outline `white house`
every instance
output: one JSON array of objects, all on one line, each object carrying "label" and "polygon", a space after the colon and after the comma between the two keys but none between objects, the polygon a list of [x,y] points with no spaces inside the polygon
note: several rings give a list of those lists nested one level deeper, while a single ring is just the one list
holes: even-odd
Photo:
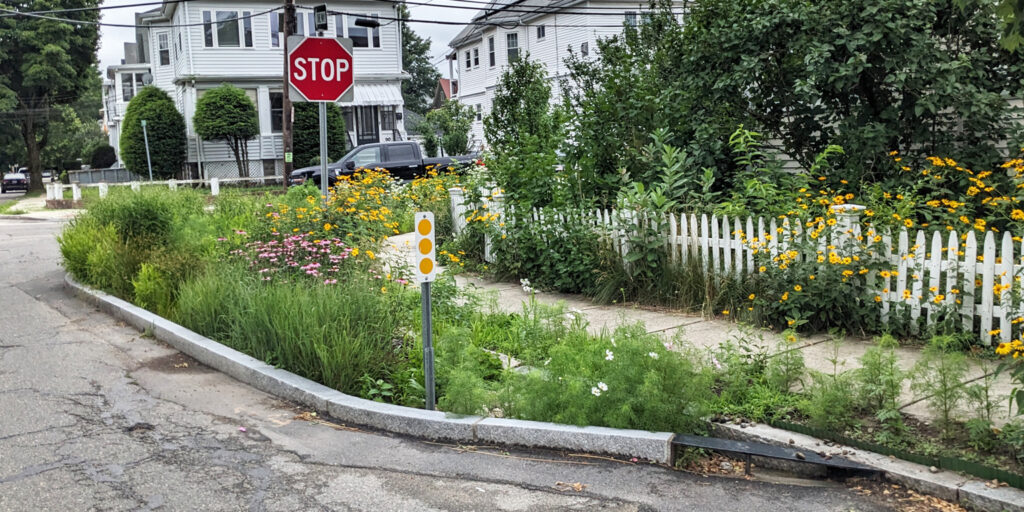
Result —
[{"label": "white house", "polygon": [[[129,101],[143,87],[151,83],[169,93],[186,120],[188,134],[188,162],[193,175],[209,177],[237,176],[238,170],[227,144],[199,140],[191,123],[197,99],[207,90],[227,82],[244,89],[256,106],[259,118],[260,136],[250,142],[250,175],[280,175],[283,169],[282,120],[283,37],[278,16],[282,4],[269,1],[191,0],[187,2],[166,1],[160,8],[136,14],[136,42],[125,44],[125,58],[121,65],[108,67],[104,90],[104,114],[111,145],[117,148],[124,114]],[[354,50],[354,102],[342,104],[349,136],[349,145],[406,139],[402,113],[401,80],[409,77],[402,69],[400,29],[398,22],[380,21],[379,27],[357,26],[356,20],[362,18],[396,18],[396,4],[366,0],[348,0],[328,4],[330,15],[327,34],[352,38]],[[315,35],[312,8],[297,8],[297,34]]]},{"label": "white house", "polygon": [[[472,145],[477,149],[484,145],[483,118],[490,113],[495,88],[503,70],[510,60],[528,53],[531,59],[543,63],[552,83],[552,101],[557,101],[560,93],[557,82],[568,74],[563,60],[571,53],[584,57],[595,56],[597,40],[622,33],[624,24],[642,23],[645,13],[651,10],[647,2],[631,3],[617,0],[497,0],[473,16],[473,21],[478,23],[466,27],[448,44],[453,51],[449,55],[449,79],[458,79],[459,89],[454,98],[477,111],[470,135]],[[679,1],[679,12],[686,3]]]}]

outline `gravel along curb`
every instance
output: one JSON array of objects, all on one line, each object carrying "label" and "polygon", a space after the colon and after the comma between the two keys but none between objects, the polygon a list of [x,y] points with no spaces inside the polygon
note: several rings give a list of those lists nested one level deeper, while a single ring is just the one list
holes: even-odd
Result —
[{"label": "gravel along curb", "polygon": [[204,364],[265,392],[304,405],[342,421],[411,436],[468,443],[481,442],[560,450],[578,451],[644,459],[666,464],[672,463],[672,433],[593,427],[580,427],[542,422],[457,415],[380,403],[351,396],[281,369],[275,368],[259,360],[218,343],[157,315],[103,292],[88,288],[66,275],[65,284],[75,295],[106,313],[156,337]]},{"label": "gravel along curb", "polygon": [[1008,487],[988,487],[986,482],[964,475],[943,470],[933,473],[925,466],[867,451],[834,444],[830,446],[823,440],[802,434],[760,424],[750,425],[745,428],[736,425],[722,424],[712,424],[713,433],[719,437],[743,441],[750,441],[790,447],[796,450],[816,453],[821,452],[831,455],[840,455],[854,461],[876,468],[884,473],[886,480],[903,485],[913,490],[949,501],[963,504],[974,510],[985,512],[1024,512],[1024,490]]}]

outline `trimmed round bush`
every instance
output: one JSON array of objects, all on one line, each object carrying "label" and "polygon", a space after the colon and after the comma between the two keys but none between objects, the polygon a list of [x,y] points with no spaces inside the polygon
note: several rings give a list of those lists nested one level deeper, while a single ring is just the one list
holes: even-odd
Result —
[{"label": "trimmed round bush", "polygon": [[173,100],[162,90],[154,86],[146,86],[129,103],[124,120],[120,140],[121,159],[128,170],[143,175],[148,175],[146,148],[141,121],[146,119],[149,147],[154,178],[171,178],[184,166],[186,152],[186,131],[184,119],[175,106]]}]

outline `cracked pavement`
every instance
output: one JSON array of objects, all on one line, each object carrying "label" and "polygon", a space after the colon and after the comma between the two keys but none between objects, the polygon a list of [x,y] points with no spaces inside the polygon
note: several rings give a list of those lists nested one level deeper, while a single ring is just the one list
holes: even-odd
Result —
[{"label": "cracked pavement", "polygon": [[[797,485],[700,476],[659,467],[504,448],[454,446],[295,418],[304,411],[294,405],[253,389],[192,360],[160,342],[147,337],[65,293],[55,237],[62,225],[58,222],[0,219],[0,511],[43,510],[530,510],[660,510],[863,511],[886,510],[885,505],[831,482],[807,482]],[[581,492],[559,490],[559,482],[585,484]]]}]

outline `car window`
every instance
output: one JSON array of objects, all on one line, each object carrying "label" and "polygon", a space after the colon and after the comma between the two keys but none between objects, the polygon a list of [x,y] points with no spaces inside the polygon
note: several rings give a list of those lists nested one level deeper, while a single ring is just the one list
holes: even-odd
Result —
[{"label": "car window", "polygon": [[358,152],[353,156],[352,161],[355,163],[356,167],[362,167],[370,164],[379,162],[381,161],[380,154],[380,146],[375,146],[373,147],[367,148]]},{"label": "car window", "polygon": [[412,144],[397,144],[388,147],[388,161],[410,161],[416,159]]}]

